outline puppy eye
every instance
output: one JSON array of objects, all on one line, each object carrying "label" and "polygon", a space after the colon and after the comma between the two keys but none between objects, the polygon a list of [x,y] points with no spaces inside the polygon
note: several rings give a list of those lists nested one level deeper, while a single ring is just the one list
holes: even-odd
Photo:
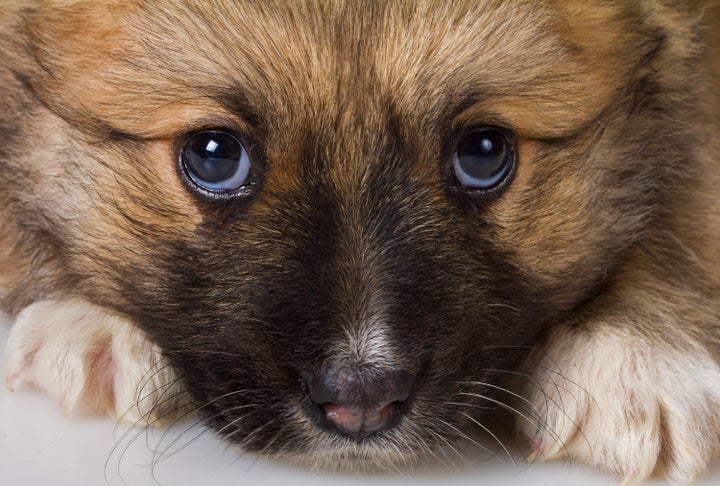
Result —
[{"label": "puppy eye", "polygon": [[214,193],[230,193],[236,191],[249,183],[251,171],[251,161],[245,148],[238,138],[230,133],[220,130],[205,130],[196,133],[189,138],[182,149],[181,156],[181,163],[191,183],[207,191]]},{"label": "puppy eye", "polygon": [[512,174],[515,160],[515,146],[514,137],[504,129],[493,127],[479,127],[465,134],[460,140],[453,158],[453,171],[458,183],[464,188],[471,190],[489,191],[501,188],[509,179]]}]

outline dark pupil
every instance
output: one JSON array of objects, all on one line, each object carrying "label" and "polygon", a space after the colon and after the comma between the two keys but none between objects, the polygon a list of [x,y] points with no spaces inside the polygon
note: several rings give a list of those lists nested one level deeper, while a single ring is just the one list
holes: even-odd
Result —
[{"label": "dark pupil", "polygon": [[495,131],[482,131],[467,135],[458,148],[457,155],[461,166],[463,170],[468,176],[479,179],[488,179],[492,178],[504,170],[507,157],[507,147],[504,135]]},{"label": "dark pupil", "polygon": [[228,180],[237,172],[242,155],[242,147],[237,140],[228,135],[220,133],[199,135],[191,141],[186,152],[187,163],[196,176],[206,182],[216,183]]}]

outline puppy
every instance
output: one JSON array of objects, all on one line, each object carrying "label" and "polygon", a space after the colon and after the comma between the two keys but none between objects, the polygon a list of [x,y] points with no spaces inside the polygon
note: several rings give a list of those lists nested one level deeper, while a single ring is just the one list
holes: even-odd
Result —
[{"label": "puppy", "polygon": [[512,410],[535,458],[568,457],[614,471],[627,483],[658,473],[687,484],[718,455],[720,438],[720,144],[717,12],[667,0],[566,1],[334,2],[3,0],[0,9],[0,304],[14,318],[6,353],[8,386],[34,385],[56,396],[66,410],[104,410],[125,420],[152,424],[194,411],[222,437],[254,450],[321,467],[392,467],[489,428],[492,409]]}]

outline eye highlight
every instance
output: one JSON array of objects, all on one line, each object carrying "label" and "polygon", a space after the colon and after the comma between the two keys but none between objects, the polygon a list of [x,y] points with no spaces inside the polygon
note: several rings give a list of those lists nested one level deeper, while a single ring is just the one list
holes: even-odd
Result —
[{"label": "eye highlight", "polygon": [[472,129],[460,138],[453,156],[452,169],[458,185],[466,191],[477,191],[485,193],[499,191],[509,182],[514,171],[516,153],[515,140],[514,136],[506,130],[498,127],[486,126]]},{"label": "eye highlight", "polygon": [[180,164],[188,182],[196,188],[218,195],[231,195],[249,184],[251,179],[251,162],[248,152],[239,139],[230,132],[222,130],[204,130],[195,133],[186,141],[181,150],[180,157]]}]

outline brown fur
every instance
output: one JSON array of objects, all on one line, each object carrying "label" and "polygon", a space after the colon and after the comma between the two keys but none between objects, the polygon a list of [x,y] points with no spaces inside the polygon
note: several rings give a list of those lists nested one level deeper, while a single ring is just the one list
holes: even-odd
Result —
[{"label": "brown fur", "polygon": [[[209,424],[224,432],[233,419],[201,410],[228,387],[258,388],[247,401],[273,409],[256,382],[261,375],[275,394],[303,399],[293,386],[308,369],[365,358],[358,350],[371,322],[392,313],[387,339],[408,346],[403,356],[381,354],[384,365],[406,368],[420,379],[413,410],[390,441],[406,458],[458,435],[427,418],[438,413],[456,431],[478,422],[442,402],[471,395],[469,412],[479,396],[507,386],[492,368],[515,372],[521,367],[542,385],[523,390],[534,423],[523,425],[539,456],[569,455],[614,470],[627,479],[641,479],[658,470],[684,483],[718,455],[720,376],[720,216],[720,62],[717,7],[696,8],[669,1],[547,2],[284,2],[4,1],[0,7],[0,127],[5,139],[0,155],[0,303],[13,317],[42,301],[86,301],[128,321],[128,325],[163,351]],[[621,384],[592,383],[595,366],[625,356],[617,341],[639,351],[624,364],[644,371],[643,351],[675,370],[694,355],[710,381],[697,382],[698,408],[676,412],[661,384],[644,396],[643,419],[607,424],[601,410],[558,413],[547,399],[561,388],[543,383],[548,367],[572,383],[623,402]],[[241,135],[256,163],[259,192],[252,200],[219,204],[194,195],[178,175],[178,153],[187,134],[208,127],[225,127]],[[463,128],[479,123],[509,127],[518,137],[518,162],[513,181],[499,197],[486,201],[458,196],[448,182],[448,159]],[[367,458],[382,464],[384,451],[329,438],[294,409],[281,408],[289,418],[272,430],[287,435],[288,447],[241,428],[232,438],[251,448],[328,461]],[[619,451],[647,426],[655,448],[640,459]],[[204,361],[202,353],[221,349],[249,364]],[[675,424],[685,411],[701,436],[689,440]],[[639,391],[649,384],[640,370],[621,383]],[[29,368],[37,350],[19,355],[19,368]],[[553,421],[563,416],[577,420],[571,431]],[[486,381],[492,384],[479,392],[462,387]],[[448,357],[467,359],[453,367]]]}]

